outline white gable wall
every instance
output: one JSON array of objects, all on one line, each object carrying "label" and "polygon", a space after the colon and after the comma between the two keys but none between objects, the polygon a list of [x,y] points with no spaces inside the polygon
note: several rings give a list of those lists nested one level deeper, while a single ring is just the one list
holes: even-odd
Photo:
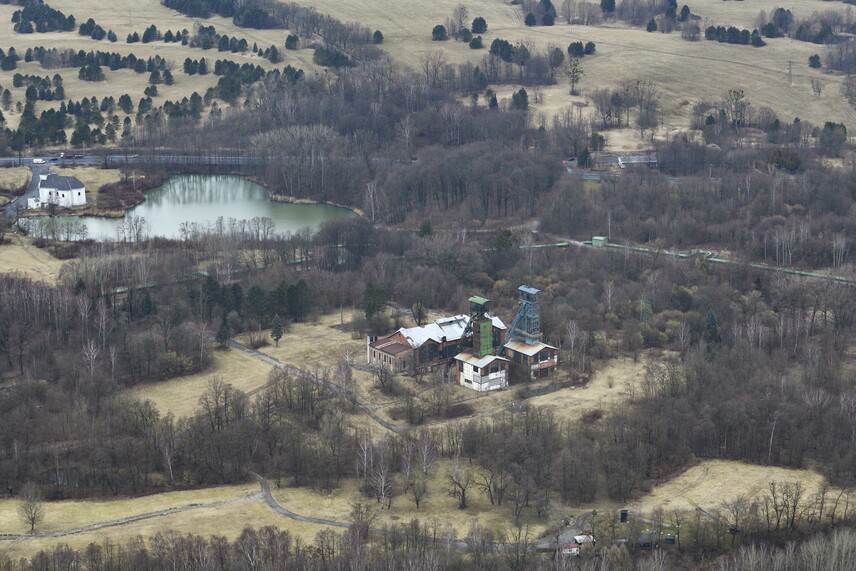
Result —
[{"label": "white gable wall", "polygon": [[28,199],[28,208],[39,208],[54,204],[60,207],[70,207],[86,205],[86,191],[84,187],[68,190],[60,190],[42,185],[44,179],[40,182],[38,202],[34,199]]},{"label": "white gable wall", "polygon": [[506,368],[502,368],[496,373],[486,373],[487,366],[479,369],[479,375],[475,371],[475,367],[470,363],[462,362],[460,384],[481,392],[505,388],[508,384],[507,374],[508,372]]}]

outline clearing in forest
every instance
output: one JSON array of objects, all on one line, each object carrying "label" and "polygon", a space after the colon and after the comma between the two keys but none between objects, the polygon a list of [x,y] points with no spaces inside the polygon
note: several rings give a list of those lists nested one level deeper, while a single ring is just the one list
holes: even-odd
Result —
[{"label": "clearing in forest", "polygon": [[[283,488],[277,489],[274,485],[274,481],[270,479],[272,495],[282,507],[300,514],[348,523],[353,504],[359,501],[372,508],[375,516],[373,527],[381,528],[386,524],[407,524],[413,519],[419,519],[420,523],[436,528],[438,537],[450,533],[456,539],[465,538],[474,522],[493,532],[497,539],[508,528],[513,520],[513,501],[507,498],[502,505],[491,505],[487,496],[474,486],[467,493],[467,509],[458,509],[458,499],[449,495],[450,485],[446,476],[452,461],[440,458],[432,464],[427,481],[427,493],[416,510],[412,494],[403,494],[397,478],[395,496],[389,509],[371,497],[367,497],[359,491],[360,481],[352,478],[340,481],[340,486],[327,495],[304,487],[297,488],[285,487],[289,479],[283,478]],[[521,524],[529,526],[531,539],[537,538],[544,533],[551,521],[547,515],[539,519],[532,506],[522,509]],[[461,467],[475,471],[476,467],[464,462]],[[421,470],[414,461],[414,474]]]},{"label": "clearing in forest", "polygon": [[141,384],[130,389],[125,394],[141,400],[151,400],[162,414],[172,413],[177,417],[192,415],[198,406],[199,397],[206,391],[210,379],[218,377],[238,389],[248,393],[261,388],[268,382],[268,376],[271,370],[271,366],[242,352],[233,349],[225,350],[214,349],[211,354],[214,363],[204,372],[160,382]]},{"label": "clearing in forest", "polygon": [[723,503],[744,496],[751,500],[761,498],[769,489],[770,483],[801,482],[804,488],[804,497],[808,502],[824,482],[823,476],[813,471],[765,466],[722,460],[708,460],[700,463],[668,481],[657,486],[647,495],[633,502],[628,506],[635,512],[645,514],[661,507],[665,510],[692,510],[698,507],[708,510],[721,508]]},{"label": "clearing in forest", "polygon": [[44,250],[34,246],[32,239],[17,234],[7,233],[5,237],[8,243],[0,245],[0,274],[17,274],[34,280],[52,284],[56,283],[60,268],[64,262],[54,257]]},{"label": "clearing in forest", "polygon": [[569,421],[579,420],[584,414],[595,411],[610,412],[623,403],[631,399],[633,392],[645,373],[645,357],[636,360],[626,357],[618,357],[608,361],[599,367],[586,385],[565,389],[544,395],[531,398],[526,401],[534,406],[552,409],[558,419]]}]

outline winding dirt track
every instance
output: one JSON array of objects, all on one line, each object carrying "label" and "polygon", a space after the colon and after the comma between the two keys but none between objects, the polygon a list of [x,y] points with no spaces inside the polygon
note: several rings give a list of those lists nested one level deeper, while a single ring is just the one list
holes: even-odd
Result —
[{"label": "winding dirt track", "polygon": [[[285,364],[274,358],[255,350],[244,344],[232,339],[228,341],[228,346],[289,373],[294,376],[304,377],[331,390],[335,394],[353,402],[356,407],[360,409],[379,425],[385,429],[395,433],[402,433],[403,429],[385,420],[376,414],[369,405],[362,403],[348,390],[330,381],[310,374],[298,368]],[[268,386],[267,384],[247,394],[251,395],[260,391]]]},{"label": "winding dirt track", "polygon": [[39,538],[58,538],[90,532],[107,528],[126,525],[146,520],[199,509],[218,508],[223,506],[255,500],[263,497],[263,492],[262,491],[246,496],[227,500],[189,505],[136,515],[118,519],[100,522],[77,528],[28,535],[12,534],[0,534],[0,540],[23,540]]},{"label": "winding dirt track", "polygon": [[[292,520],[303,522],[339,528],[349,528],[349,523],[304,515],[293,512],[280,505],[272,495],[268,481],[257,473],[250,471],[249,473],[260,483],[260,491],[246,496],[229,500],[190,505],[147,513],[114,520],[109,520],[81,527],[58,531],[30,535],[12,534],[0,534],[0,541],[16,541],[43,538],[60,538],[108,528],[126,525],[145,520],[168,516],[178,513],[201,509],[216,508],[231,504],[246,502],[262,499],[268,507],[278,514]],[[460,540],[452,540],[447,544],[452,548],[462,550],[468,549],[467,542]],[[376,528],[370,528],[371,533],[384,534],[384,530]],[[503,548],[504,544],[499,543],[494,545],[498,550]]]}]

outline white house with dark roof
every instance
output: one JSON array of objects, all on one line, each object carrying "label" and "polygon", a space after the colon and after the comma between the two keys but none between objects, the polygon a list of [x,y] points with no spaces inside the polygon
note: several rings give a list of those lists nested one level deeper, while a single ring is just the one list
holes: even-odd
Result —
[{"label": "white house with dark roof", "polygon": [[61,207],[67,208],[86,204],[86,191],[85,186],[80,180],[73,176],[64,176],[53,173],[40,174],[39,189],[39,198],[28,198],[27,207],[33,209],[46,207],[52,204]]}]

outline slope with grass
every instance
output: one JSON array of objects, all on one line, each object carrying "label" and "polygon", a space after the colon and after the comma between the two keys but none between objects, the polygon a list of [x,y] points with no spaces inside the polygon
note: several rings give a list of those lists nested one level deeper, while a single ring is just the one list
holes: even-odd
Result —
[{"label": "slope with grass", "polygon": [[17,274],[35,280],[55,285],[63,261],[55,258],[47,252],[34,246],[32,239],[15,234],[8,233],[6,237],[7,243],[0,245],[0,274]]},{"label": "slope with grass", "polygon": [[[822,52],[824,47],[785,38],[770,40],[767,46],[759,49],[707,41],[689,42],[682,40],[679,33],[651,33],[617,23],[597,26],[570,26],[559,23],[551,27],[527,27],[522,24],[520,8],[505,2],[483,0],[466,4],[470,17],[484,16],[488,23],[488,32],[482,35],[486,46],[497,37],[513,42],[527,42],[538,49],[553,44],[564,50],[571,41],[594,41],[598,52],[582,60],[585,75],[579,86],[581,97],[570,97],[567,81],[563,77],[559,85],[543,87],[544,102],[533,106],[535,112],[551,116],[574,101],[583,103],[595,88],[615,87],[625,80],[653,81],[657,84],[665,117],[659,135],[670,134],[673,129],[688,127],[691,104],[703,100],[720,100],[728,89],[743,89],[755,109],[766,106],[776,111],[782,120],[790,122],[796,117],[821,125],[826,121],[838,121],[856,129],[856,114],[840,96],[841,77],[808,68],[809,55]],[[474,51],[460,41],[433,42],[430,36],[431,28],[450,17],[457,0],[428,3],[415,3],[384,0],[371,2],[321,0],[311,3],[321,11],[346,20],[354,20],[382,30],[386,39],[384,45],[397,61],[419,71],[421,58],[430,51],[443,50],[449,63],[480,62],[488,50]],[[689,3],[692,12],[717,22],[752,27],[760,9],[772,12],[775,6],[752,2]],[[796,17],[809,17],[812,11],[830,9],[829,3],[818,0],[801,0],[793,7]],[[810,79],[820,79],[826,86],[820,96],[813,95]],[[503,86],[498,91],[499,98],[509,99],[513,87]],[[793,61],[791,85],[788,81],[788,61]]]},{"label": "slope with grass", "polygon": [[[283,48],[286,32],[282,30],[257,30],[237,27],[228,19],[218,17],[202,20],[190,18],[165,8],[156,0],[101,2],[90,0],[79,2],[62,0],[50,2],[52,7],[74,16],[79,24],[91,17],[106,30],[112,29],[120,39],[115,44],[106,40],[96,41],[75,32],[20,34],[13,31],[11,21],[15,6],[0,4],[0,46],[5,50],[13,46],[22,58],[16,70],[0,72],[0,84],[13,93],[13,108],[4,112],[8,127],[16,128],[21,118],[14,106],[15,102],[23,102],[25,89],[12,87],[12,76],[16,73],[49,76],[59,73],[63,78],[65,100],[111,96],[117,99],[127,92],[136,106],[148,84],[148,73],[139,74],[127,69],[112,71],[105,69],[105,82],[88,82],[78,79],[78,68],[45,69],[37,62],[23,62],[26,49],[40,46],[60,49],[115,52],[123,55],[132,54],[144,58],[159,56],[169,61],[175,81],[173,86],[159,85],[155,105],[162,104],[166,100],[179,100],[196,92],[203,96],[208,88],[215,86],[219,78],[213,74],[188,76],[182,72],[184,58],[198,59],[204,56],[211,69],[216,59],[227,59],[240,63],[251,63],[269,69],[291,65],[311,74],[317,72],[310,50],[287,51]],[[218,33],[245,39],[251,47],[255,43],[262,49],[276,45],[284,59],[276,65],[250,51],[243,54],[187,47],[177,43],[152,42],[127,44],[125,40],[128,34],[135,32],[141,33],[154,23],[161,32],[187,30],[192,33],[195,25],[215,26]],[[43,109],[58,108],[59,102],[39,101],[36,106],[37,116]],[[117,110],[121,120],[125,115]]]}]

